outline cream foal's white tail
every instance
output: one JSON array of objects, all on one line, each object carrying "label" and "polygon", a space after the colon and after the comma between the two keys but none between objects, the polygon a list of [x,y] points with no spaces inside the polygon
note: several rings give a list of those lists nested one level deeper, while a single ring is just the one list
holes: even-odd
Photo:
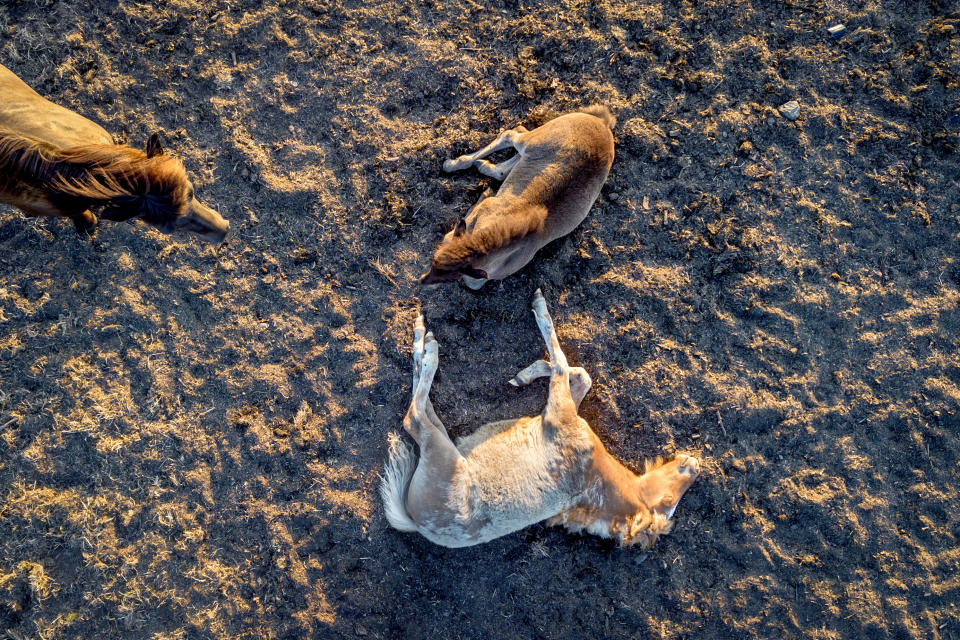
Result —
[{"label": "cream foal's white tail", "polygon": [[403,442],[399,434],[392,431],[388,434],[388,457],[381,480],[380,492],[384,505],[386,517],[392,527],[401,531],[417,531],[418,527],[410,518],[405,506],[405,498],[408,486],[416,468],[417,460],[416,455],[412,447]]},{"label": "cream foal's white tail", "polygon": [[615,117],[605,105],[591,105],[581,110],[582,113],[586,113],[594,116],[604,121],[609,129],[613,130],[617,121]]}]

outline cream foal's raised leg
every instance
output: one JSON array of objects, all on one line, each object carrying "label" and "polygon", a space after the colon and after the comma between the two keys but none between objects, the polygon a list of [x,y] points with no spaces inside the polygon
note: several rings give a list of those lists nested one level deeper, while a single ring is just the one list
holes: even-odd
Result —
[{"label": "cream foal's raised leg", "polygon": [[551,366],[553,371],[564,370],[569,371],[569,365],[561,348],[552,319],[547,309],[545,300],[539,287],[535,292],[532,307],[536,322],[545,342],[550,359]]},{"label": "cream foal's raised leg", "polygon": [[577,423],[577,405],[573,400],[570,383],[570,368],[560,345],[552,319],[549,314],[541,291],[538,288],[534,295],[532,307],[536,322],[547,347],[551,371],[547,403],[542,414],[542,422],[544,426],[558,428]]},{"label": "cream foal's raised leg", "polygon": [[[422,314],[418,314],[415,323],[414,332],[413,355],[413,390],[415,394],[418,387],[420,376],[420,371],[423,366],[423,362],[425,347],[425,328]],[[439,419],[436,414],[427,392],[425,403],[426,418],[435,426],[445,434],[447,434],[445,427]]]},{"label": "cream foal's raised leg", "polygon": [[414,333],[414,361],[415,365],[413,399],[403,422],[404,429],[417,441],[420,451],[418,463],[407,490],[406,506],[409,514],[415,522],[422,523],[445,509],[447,490],[464,461],[436,414],[429,399],[429,394],[438,364],[438,347],[432,333],[424,331],[422,315],[417,317]]},{"label": "cream foal's raised leg", "polygon": [[[484,173],[477,161],[499,150],[512,146],[522,155],[524,145],[519,138],[528,131],[522,126],[502,132],[493,142],[483,148],[471,154],[462,155],[455,159],[447,159],[443,165],[443,171],[448,172],[466,169],[475,164]],[[488,167],[497,167],[491,163],[485,162]],[[511,159],[499,166],[515,161]]]},{"label": "cream foal's raised leg", "polygon": [[[508,382],[514,386],[525,386],[542,377],[548,377],[552,375],[552,367],[550,363],[544,360],[538,360],[522,370]],[[570,367],[570,384],[571,394],[575,403],[578,407],[592,385],[592,379],[583,367]]]}]

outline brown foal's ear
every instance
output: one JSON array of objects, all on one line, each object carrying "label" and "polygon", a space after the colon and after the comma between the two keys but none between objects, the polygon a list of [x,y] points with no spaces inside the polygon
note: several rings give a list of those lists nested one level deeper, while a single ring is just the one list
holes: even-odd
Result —
[{"label": "brown foal's ear", "polygon": [[146,154],[149,159],[164,154],[164,150],[158,134],[154,132],[149,139],[146,145]]},{"label": "brown foal's ear", "polygon": [[458,237],[464,233],[466,226],[465,218],[460,218],[454,228],[453,233],[454,237]]},{"label": "brown foal's ear", "polygon": [[490,279],[486,271],[472,267],[466,267],[459,270],[461,274],[472,278],[479,279]]}]

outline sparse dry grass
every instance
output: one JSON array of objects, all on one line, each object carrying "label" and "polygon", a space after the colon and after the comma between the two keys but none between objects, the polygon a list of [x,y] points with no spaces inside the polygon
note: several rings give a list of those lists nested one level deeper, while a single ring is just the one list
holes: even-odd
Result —
[{"label": "sparse dry grass", "polygon": [[[23,0],[0,5],[0,60],[49,97],[96,119],[121,139],[140,146],[154,130],[184,160],[201,196],[231,220],[236,238],[218,249],[135,225],[103,224],[92,241],[79,238],[68,224],[0,211],[0,528],[0,638],[581,637],[960,637],[956,502],[960,477],[957,403],[960,398],[960,189],[957,157],[960,19],[941,5],[595,2],[475,4],[373,3]],[[542,408],[542,388],[514,390],[505,381],[542,354],[527,302],[538,285],[550,299],[564,348],[595,380],[582,409],[612,452],[636,470],[650,457],[688,450],[703,458],[705,472],[681,503],[674,532],[644,554],[539,526],[479,548],[449,552],[387,529],[374,495],[387,430],[397,428],[408,401],[411,325],[422,310],[444,350],[433,402],[452,433]],[[521,122],[529,127],[593,101],[607,103],[618,116],[616,161],[602,197],[579,231],[545,249],[523,272],[478,294],[453,287],[425,294],[415,285],[440,234],[473,204],[487,181],[474,174],[442,175],[440,163]],[[801,102],[801,118],[789,124],[775,108],[790,98]],[[849,35],[833,42],[823,29],[846,22]]]}]

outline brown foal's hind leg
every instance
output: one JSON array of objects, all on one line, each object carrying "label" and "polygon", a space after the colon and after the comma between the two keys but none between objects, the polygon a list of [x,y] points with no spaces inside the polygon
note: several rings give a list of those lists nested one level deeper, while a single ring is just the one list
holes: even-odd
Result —
[{"label": "brown foal's hind leg", "polygon": [[443,169],[446,172],[450,172],[465,169],[474,164],[476,160],[483,158],[499,150],[512,146],[518,151],[522,153],[522,146],[520,138],[527,130],[520,131],[516,129],[511,129],[503,132],[491,143],[483,148],[471,154],[462,155],[455,159],[449,159],[444,162]]},{"label": "brown foal's hind leg", "polygon": [[478,170],[481,173],[502,182],[510,172],[522,158],[519,153],[511,158],[496,165],[484,159],[476,159],[473,164]]}]

